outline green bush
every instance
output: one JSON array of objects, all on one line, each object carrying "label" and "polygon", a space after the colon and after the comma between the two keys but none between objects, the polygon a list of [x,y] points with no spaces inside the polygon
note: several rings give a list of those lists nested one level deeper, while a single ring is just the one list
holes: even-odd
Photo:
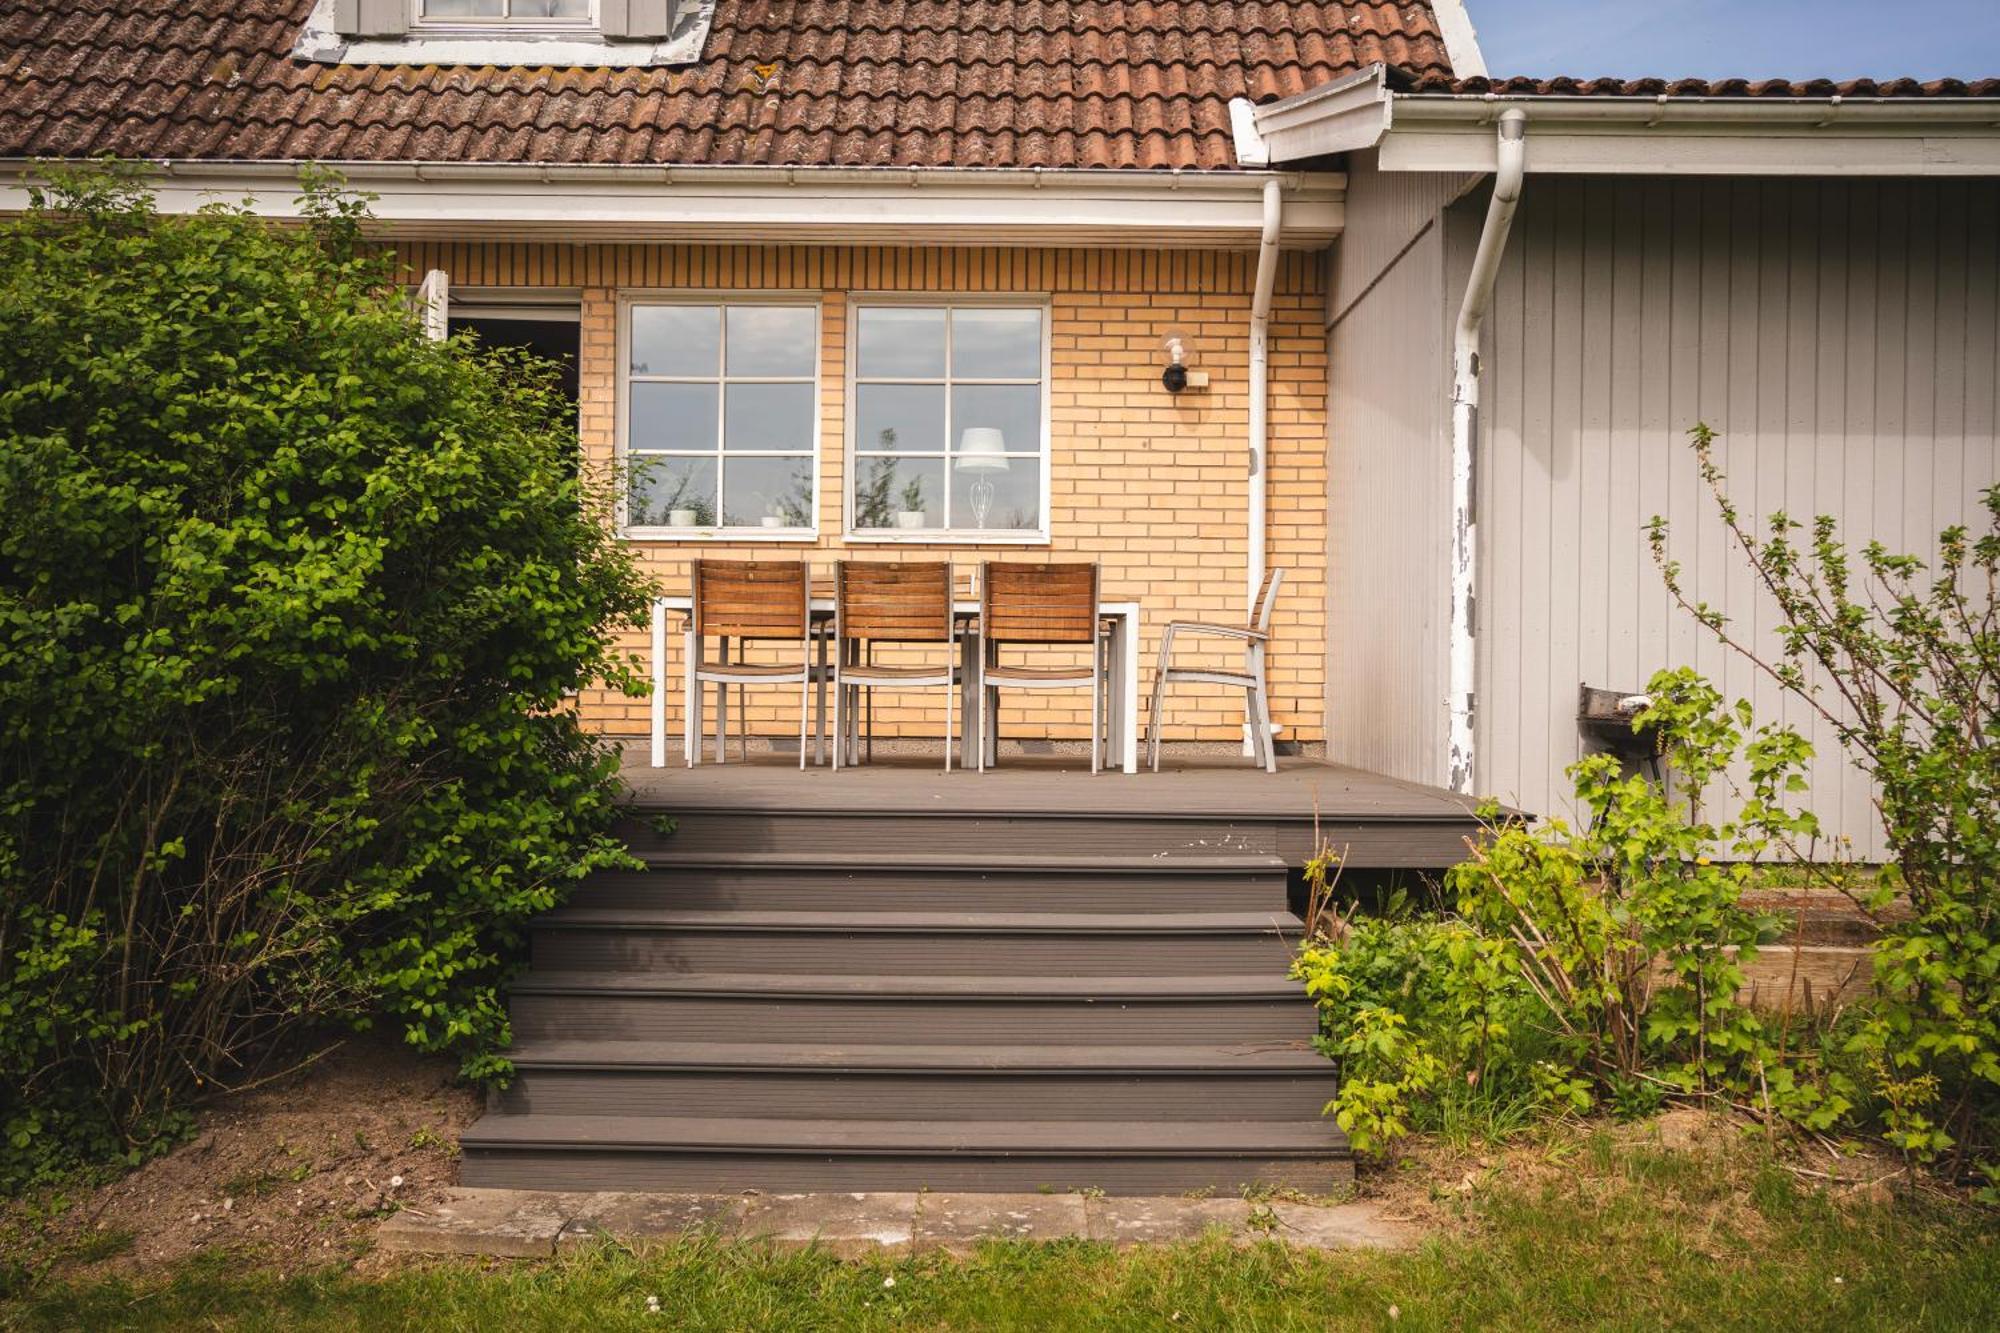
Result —
[{"label": "green bush", "polygon": [[[1874,951],[1874,1002],[1851,1048],[1872,1068],[1887,1137],[1915,1158],[1984,1179],[1989,1198],[2000,1199],[2000,486],[1981,491],[1982,532],[1955,525],[1940,534],[1935,561],[1890,552],[1877,541],[1850,553],[1832,518],[1822,515],[1807,530],[1781,511],[1770,516],[1760,538],[1737,512],[1713,455],[1714,434],[1701,425],[1691,431],[1697,464],[1735,549],[1782,614],[1776,655],[1736,638],[1725,617],[1685,593],[1659,517],[1650,524],[1654,555],[1674,596],[1727,645],[1746,657],[1822,718],[1877,786],[1877,805],[1894,863],[1887,875],[1863,881],[1843,859],[1812,856],[1809,843],[1794,851],[1820,881],[1846,892],[1874,916],[1883,936]],[[1899,894],[1907,900],[1907,913],[1884,912]]]},{"label": "green bush", "polygon": [[[1819,1129],[1840,1123],[1853,1107],[1853,1079],[1830,1063],[1818,1034],[1746,1003],[1742,968],[1779,925],[1742,906],[1759,858],[1783,837],[1811,831],[1812,816],[1787,807],[1810,749],[1782,727],[1754,729],[1746,704],[1730,708],[1692,672],[1656,674],[1640,724],[1659,738],[1677,782],[1671,791],[1623,771],[1612,756],[1590,756],[1569,769],[1589,825],[1494,823],[1447,880],[1456,915],[1429,920],[1346,922],[1308,942],[1294,968],[1322,1009],[1322,1047],[1342,1064],[1342,1087],[1332,1110],[1359,1150],[1376,1149],[1438,1112],[1462,1085],[1477,1088],[1489,1104],[1639,1113],[1669,1098],[1700,1099]],[[1705,800],[1712,787],[1729,789],[1728,819],[1711,819]]]},{"label": "green bush", "polygon": [[385,263],[360,245],[361,208],[328,184],[307,183],[308,228],[282,230],[229,207],[163,220],[131,177],[112,170],[51,176],[26,217],[0,227],[0,660],[0,1181],[14,1187],[82,1161],[135,1160],[172,1138],[203,1091],[267,1072],[303,1030],[383,1016],[423,1050],[456,1052],[471,1077],[503,1072],[507,1022],[497,987],[521,945],[523,924],[590,867],[611,862],[615,758],[582,730],[566,701],[590,682],[640,686],[611,635],[641,619],[650,592],[605,522],[604,488],[575,474],[573,423],[550,381],[527,365],[423,338]]}]

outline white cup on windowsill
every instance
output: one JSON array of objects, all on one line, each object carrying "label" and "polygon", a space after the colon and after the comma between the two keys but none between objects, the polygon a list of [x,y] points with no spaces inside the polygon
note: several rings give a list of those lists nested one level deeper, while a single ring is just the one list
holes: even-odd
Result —
[{"label": "white cup on windowsill", "polygon": [[910,530],[924,529],[928,524],[928,512],[921,511],[898,511],[896,515],[896,525],[899,529]]},{"label": "white cup on windowsill", "polygon": [[784,518],[777,515],[765,515],[760,518],[761,526],[768,529],[773,528],[781,528],[785,526]]},{"label": "white cup on windowsill", "polygon": [[698,511],[690,508],[670,510],[668,516],[669,526],[676,527],[697,527]]}]

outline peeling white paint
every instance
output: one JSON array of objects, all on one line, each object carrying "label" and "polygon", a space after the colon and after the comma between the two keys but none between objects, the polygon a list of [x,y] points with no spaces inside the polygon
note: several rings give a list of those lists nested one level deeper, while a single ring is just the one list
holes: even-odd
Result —
[{"label": "peeling white paint", "polygon": [[1447,766],[1448,784],[1453,791],[1471,794],[1474,781],[1476,658],[1477,519],[1474,470],[1480,395],[1479,337],[1521,189],[1525,168],[1526,112],[1514,107],[1500,117],[1493,191],[1455,328],[1453,354],[1451,461],[1452,489],[1451,614],[1446,702],[1449,715]]}]

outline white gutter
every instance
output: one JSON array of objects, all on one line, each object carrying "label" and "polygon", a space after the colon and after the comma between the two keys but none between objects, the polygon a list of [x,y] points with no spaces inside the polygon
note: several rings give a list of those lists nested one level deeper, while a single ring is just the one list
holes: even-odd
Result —
[{"label": "white gutter", "polygon": [[1480,335],[1523,184],[1527,112],[1512,107],[1500,117],[1497,134],[1497,162],[1492,193],[1455,328],[1452,369],[1451,469],[1452,473],[1451,596],[1448,683],[1448,779],[1451,790],[1470,794],[1474,782],[1477,566],[1475,467],[1480,396]]},{"label": "white gutter", "polygon": [[1266,180],[1263,192],[1263,215],[1250,326],[1249,376],[1248,543],[1247,609],[1254,612],[1256,596],[1261,587],[1267,563],[1267,458],[1269,391],[1269,330],[1283,221],[1282,191],[1276,180]]},{"label": "white gutter", "polygon": [[[1290,241],[1294,246],[1321,247],[1342,229],[1344,181],[1339,173],[1045,169],[562,165],[328,161],[352,187],[373,194],[372,217],[384,233],[403,238],[545,240],[565,242],[650,241],[829,243],[1097,244],[1238,247],[1260,232],[1266,184],[1276,181],[1286,189]],[[258,215],[292,220],[298,216],[298,163],[170,160],[146,163],[162,214],[183,214],[216,202],[246,201]],[[25,181],[38,167],[32,160],[0,158],[0,213],[26,208]]]}]

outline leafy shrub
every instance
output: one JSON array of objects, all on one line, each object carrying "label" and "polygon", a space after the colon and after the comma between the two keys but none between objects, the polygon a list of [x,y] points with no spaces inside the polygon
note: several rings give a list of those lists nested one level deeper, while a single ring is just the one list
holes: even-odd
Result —
[{"label": "leafy shrub", "polygon": [[[1978,1169],[2000,1195],[2000,600],[2000,486],[1982,491],[1983,532],[1955,526],[1941,533],[1934,563],[1868,543],[1855,559],[1829,516],[1815,518],[1809,531],[1781,511],[1770,516],[1760,539],[1731,503],[1706,425],[1691,431],[1698,465],[1735,547],[1783,614],[1777,656],[1768,659],[1733,634],[1723,615],[1689,597],[1667,549],[1668,528],[1658,517],[1651,524],[1652,549],[1670,590],[1701,622],[1826,720],[1849,755],[1874,779],[1894,873],[1871,883],[1858,882],[1846,864],[1817,862],[1813,872],[1872,913],[1883,935],[1874,951],[1875,1002],[1852,1047],[1873,1070],[1888,1138],[1916,1158]],[[1898,892],[1908,898],[1908,914],[1884,912]]]},{"label": "leafy shrub", "polygon": [[[1406,1131],[1458,1082],[1544,1108],[1645,1113],[1668,1097],[1710,1098],[1818,1128],[1835,1124],[1852,1108],[1851,1079],[1828,1066],[1821,1046],[1745,1003],[1743,966],[1778,925],[1741,905],[1757,859],[1778,836],[1810,829],[1812,816],[1785,807],[1810,749],[1783,728],[1753,729],[1747,705],[1725,710],[1718,695],[1690,672],[1662,672],[1649,685],[1652,704],[1637,721],[1659,737],[1679,781],[1673,793],[1623,771],[1611,756],[1589,756],[1569,770],[1590,824],[1494,823],[1447,879],[1457,914],[1413,921],[1340,922],[1302,950],[1294,971],[1322,1007],[1322,1048],[1342,1064],[1342,1087],[1332,1111],[1359,1150],[1376,1149]],[[1704,816],[1704,796],[1714,784],[1732,788],[1734,814],[1720,822]],[[1733,764],[1747,776],[1740,792],[1729,776]]]},{"label": "leafy shrub", "polygon": [[546,375],[421,336],[384,263],[359,246],[360,206],[326,184],[308,183],[309,229],[280,230],[233,208],[162,220],[130,177],[107,172],[53,176],[27,217],[0,227],[0,565],[0,1184],[16,1185],[82,1160],[135,1159],[172,1138],[194,1096],[267,1070],[280,1039],[310,1026],[387,1016],[421,1049],[457,1052],[469,1076],[503,1072],[507,1024],[497,990],[527,921],[589,867],[610,862],[615,759],[583,732],[565,700],[590,681],[640,688],[610,635],[641,618],[649,591],[606,525],[600,488],[574,473],[574,426]]}]

